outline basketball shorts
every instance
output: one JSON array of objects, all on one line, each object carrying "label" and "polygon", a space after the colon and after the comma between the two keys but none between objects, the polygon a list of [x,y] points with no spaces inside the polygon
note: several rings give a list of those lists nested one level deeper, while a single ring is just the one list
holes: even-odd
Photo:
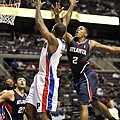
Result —
[{"label": "basketball shorts", "polygon": [[53,79],[53,77],[50,81],[50,78],[45,77],[47,76],[41,75],[39,73],[35,75],[34,80],[29,91],[29,93],[27,97],[26,102],[27,103],[31,104],[35,106],[38,113],[42,112],[51,111],[56,111],[58,98],[58,92],[59,82],[59,78]]},{"label": "basketball shorts", "polygon": [[88,105],[95,100],[99,100],[98,99],[96,95],[96,86],[97,80],[96,73],[94,71],[90,70],[91,71],[84,72],[81,74],[79,78],[74,78],[72,79],[72,83],[76,91],[79,96],[79,101],[80,105]]}]

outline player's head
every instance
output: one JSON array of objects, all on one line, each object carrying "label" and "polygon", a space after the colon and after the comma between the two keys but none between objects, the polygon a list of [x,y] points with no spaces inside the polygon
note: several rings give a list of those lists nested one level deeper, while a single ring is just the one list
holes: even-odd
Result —
[{"label": "player's head", "polygon": [[65,25],[61,24],[63,23],[57,23],[53,26],[52,33],[57,37],[63,37],[64,33],[65,35],[66,29]]},{"label": "player's head", "polygon": [[21,76],[17,77],[17,79],[15,81],[15,86],[18,88],[24,89],[26,86],[26,78],[22,76]]},{"label": "player's head", "polygon": [[7,90],[10,90],[14,88],[15,82],[12,78],[7,78],[5,81],[5,86]]},{"label": "player's head", "polygon": [[86,38],[88,36],[89,32],[87,28],[83,26],[79,26],[76,31],[75,36],[79,38],[84,38],[82,37]]}]

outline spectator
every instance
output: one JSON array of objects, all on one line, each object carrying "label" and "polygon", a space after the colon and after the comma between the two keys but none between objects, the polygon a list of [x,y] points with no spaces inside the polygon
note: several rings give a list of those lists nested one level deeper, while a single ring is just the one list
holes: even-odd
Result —
[{"label": "spectator", "polygon": [[66,117],[64,116],[63,115],[63,111],[61,111],[61,106],[63,106],[63,101],[62,103],[60,99],[58,99],[57,107],[57,111],[56,112],[52,112],[52,120],[62,120]]},{"label": "spectator", "polygon": [[[108,102],[108,109],[111,114],[116,120],[120,120],[118,112],[119,113],[118,109],[115,107],[115,104],[114,99],[110,99]],[[109,119],[104,119],[107,120]]]},{"label": "spectator", "polygon": [[18,58],[17,64],[18,62],[18,67],[25,67],[27,65],[25,64],[19,59]]},{"label": "spectator", "polygon": [[115,84],[111,82],[110,82],[103,76],[98,75],[98,74],[97,72],[97,77],[98,83],[100,83],[112,86]]},{"label": "spectator", "polygon": [[69,105],[67,105],[66,110],[65,120],[67,119],[70,120],[72,119],[73,114],[72,110],[71,110]]},{"label": "spectator", "polygon": [[104,83],[103,84],[107,82],[107,80],[103,75],[100,80],[100,83]]},{"label": "spectator", "polygon": [[108,80],[103,76],[102,77],[98,74],[100,73],[96,73],[97,79],[99,84],[100,83],[104,83]]},{"label": "spectator", "polygon": [[18,64],[15,58],[11,63],[12,73],[14,77],[17,75],[18,69]]}]

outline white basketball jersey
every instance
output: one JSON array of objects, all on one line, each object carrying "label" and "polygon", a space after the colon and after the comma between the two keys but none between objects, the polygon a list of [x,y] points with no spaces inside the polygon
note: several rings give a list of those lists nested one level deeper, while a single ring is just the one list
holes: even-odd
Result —
[{"label": "white basketball jersey", "polygon": [[62,55],[63,50],[64,52],[65,46],[65,41],[63,40],[59,40],[61,39],[57,38],[58,42],[58,47],[55,53],[51,54],[47,51],[48,47],[48,41],[46,40],[42,49],[39,62],[39,73],[43,75],[50,75],[52,71],[52,74],[55,75],[54,78],[56,76],[57,78],[56,73],[57,69],[60,59]]}]

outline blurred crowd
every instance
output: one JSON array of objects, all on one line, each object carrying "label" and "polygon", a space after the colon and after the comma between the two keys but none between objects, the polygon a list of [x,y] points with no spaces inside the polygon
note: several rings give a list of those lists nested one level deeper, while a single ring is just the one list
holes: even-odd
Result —
[{"label": "blurred crowd", "polygon": [[[74,90],[70,80],[72,76],[71,77],[71,72],[68,67],[64,66],[63,66],[58,69],[58,75],[60,79],[60,83],[59,94],[60,100],[58,103],[58,107],[56,112],[52,113],[53,115],[53,120],[70,120],[74,119],[75,120],[75,115],[77,114],[76,110],[80,111],[78,107],[77,109],[78,103],[77,95]],[[1,41],[0,46],[0,53],[8,53],[31,54],[31,55],[35,54],[39,55],[44,39],[39,35],[25,35],[18,33],[14,33],[14,32],[10,34],[4,33],[7,35],[1,35],[0,38]],[[100,99],[104,104],[108,106],[108,107],[111,112],[115,111],[116,115],[114,117],[119,120],[120,114],[120,101],[119,103],[120,95],[119,91],[120,89],[120,84],[119,80],[120,78],[120,74],[112,72],[113,73],[98,72],[97,75],[98,80],[97,85],[97,94]],[[74,9],[76,11],[80,13],[89,14],[105,15],[114,16],[119,16],[120,12],[120,11],[115,3],[109,1],[107,2],[100,0],[79,0]],[[24,63],[21,59],[15,60],[17,59],[13,59],[9,65],[11,68],[11,74],[12,78],[5,78],[5,76],[0,76],[0,91],[5,90],[7,87],[7,83],[8,81],[11,86],[12,82],[8,79],[14,79],[14,76],[18,75],[18,73],[23,74],[21,75],[26,75],[27,81],[27,85],[24,92],[28,93],[34,76],[38,69],[38,66],[37,66],[31,62],[29,62],[29,64]],[[90,106],[89,105],[90,119],[91,120],[106,120],[99,112],[94,110],[95,109]],[[28,8],[35,8],[35,2],[34,4],[32,0],[22,0],[22,2],[21,7]],[[54,4],[52,0],[46,0],[46,4],[44,5],[42,9],[46,10],[50,10],[51,8],[51,4]],[[67,0],[61,0],[61,6],[64,6],[64,10],[68,9],[69,3]],[[114,41],[110,43],[105,44],[116,45],[120,46],[120,42],[118,41],[114,42]],[[101,57],[105,57],[106,56],[100,53],[93,53],[97,56]],[[106,41],[104,40],[100,40],[101,42],[105,42]],[[107,57],[109,53],[105,53]],[[79,112],[78,111],[78,115],[77,118],[79,116]],[[30,75],[32,75],[31,79]]]},{"label": "blurred crowd", "polygon": [[[23,34],[19,32],[14,32],[14,31],[10,33],[4,32],[5,33],[0,33],[0,41],[1,39],[0,46],[0,53],[4,52],[9,53],[27,54],[39,54],[42,47],[43,43],[45,40],[40,34]],[[112,46],[120,46],[120,42],[119,40],[115,40],[101,39],[97,38],[96,40],[101,43],[104,44]],[[98,57],[111,56],[112,58],[112,55],[108,55],[112,53],[107,53],[103,54],[99,52],[99,54],[96,50],[96,52],[93,53]],[[113,56],[114,57],[115,57],[113,53],[112,52]],[[119,52],[118,55],[119,57]],[[94,39],[93,37],[92,39]]]},{"label": "blurred crowd", "polygon": [[[112,16],[120,16],[120,10],[118,6],[119,6],[117,2],[118,1],[113,1],[115,2],[108,0],[110,1],[105,0],[107,1],[97,0],[79,0],[79,1],[76,5],[74,9],[76,11],[80,13],[89,14],[105,15]],[[59,2],[61,3],[61,7],[62,5],[66,11],[67,8],[68,10],[69,2],[68,0],[45,0],[46,2],[46,4],[41,8],[45,10],[50,10],[51,8],[51,4],[55,4],[55,2]],[[32,0],[27,1],[29,0],[22,0],[22,2],[21,7],[30,8],[35,8],[35,2],[34,4]]]}]

